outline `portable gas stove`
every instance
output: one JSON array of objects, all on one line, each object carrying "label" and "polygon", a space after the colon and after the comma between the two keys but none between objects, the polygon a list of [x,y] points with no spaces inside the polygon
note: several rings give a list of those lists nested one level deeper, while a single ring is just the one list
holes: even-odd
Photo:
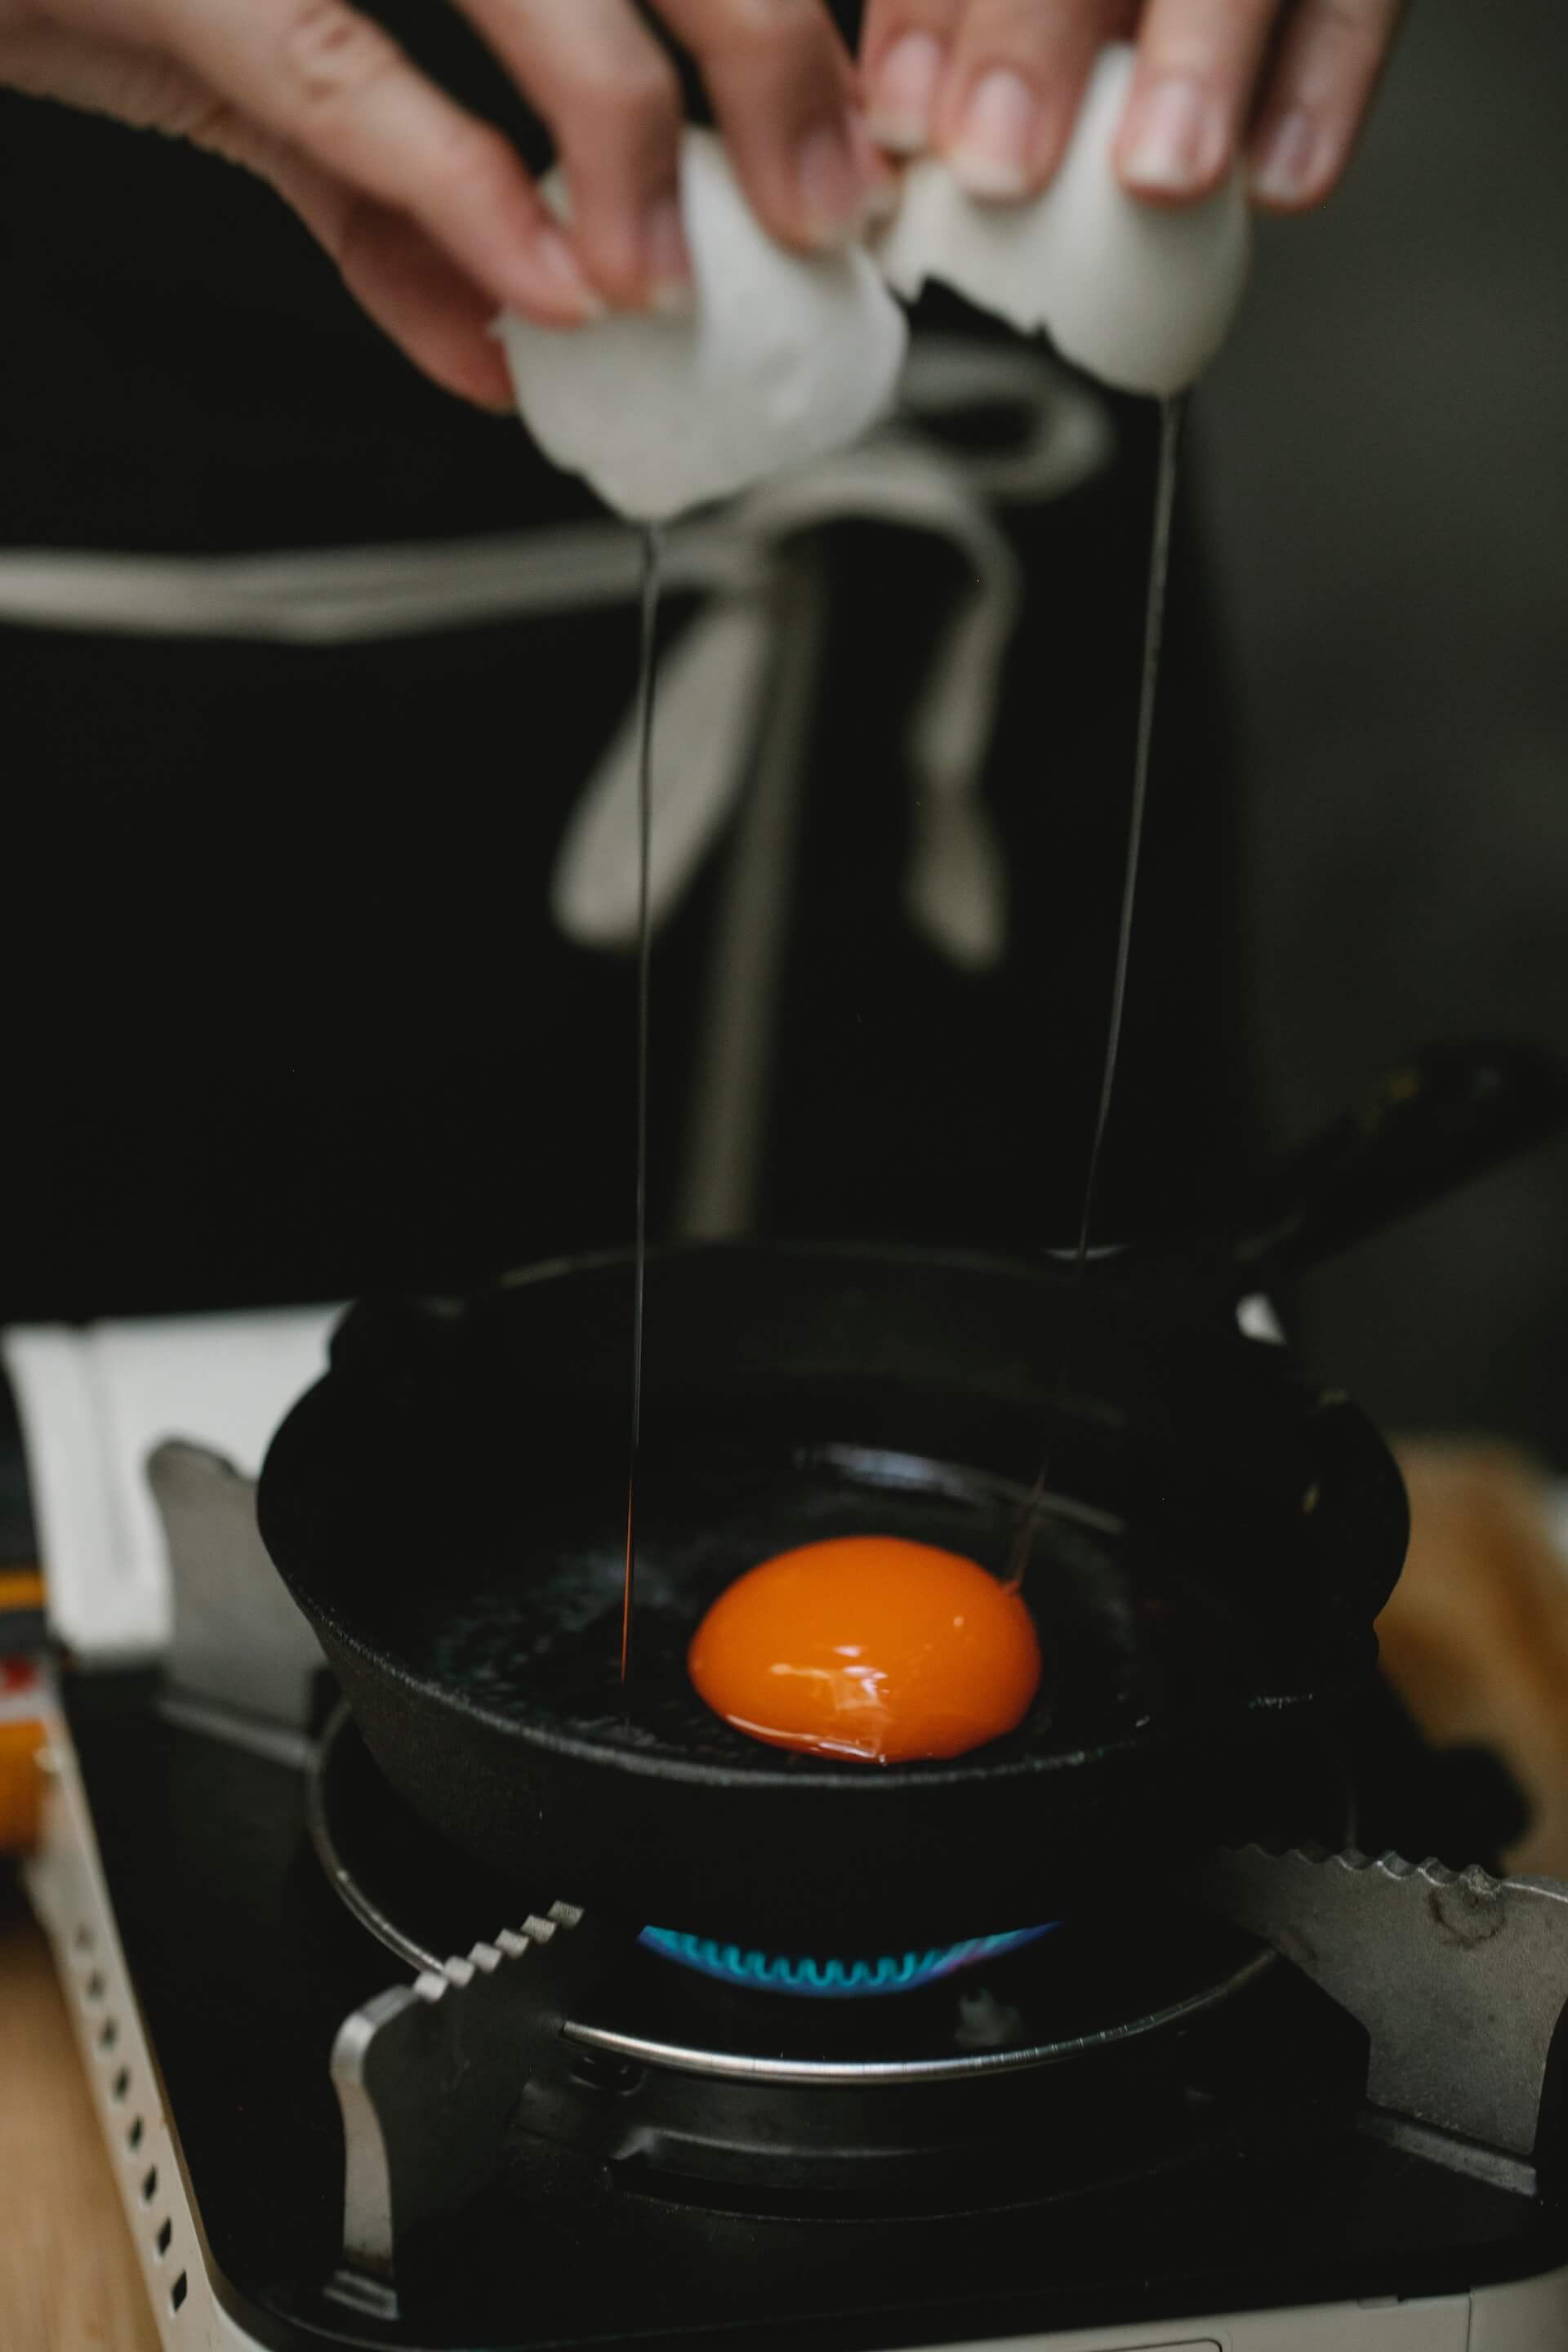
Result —
[{"label": "portable gas stove", "polygon": [[[162,1445],[149,1465],[173,1568],[174,1632],[164,1667],[65,1673],[51,1708],[44,1834],[29,1885],[52,1941],[164,2342],[171,2347],[365,2346],[485,2352],[617,2342],[914,2347],[1022,2337],[1066,2351],[1534,2352],[1568,2341],[1568,2232],[1558,2144],[1554,2041],[1568,1993],[1568,1889],[1358,1854],[1216,1853],[1179,1902],[1129,1885],[1106,1914],[916,1952],[774,1954],[594,1917],[546,1885],[529,1909],[416,1819],[380,1777],[295,1623],[251,1599],[274,1584],[254,1531],[250,1482],[200,1448]],[[1510,1826],[1454,1765],[1435,1766],[1380,1705],[1355,1735],[1360,1836],[1475,1853]],[[76,1589],[77,1642],[92,1602]]]}]

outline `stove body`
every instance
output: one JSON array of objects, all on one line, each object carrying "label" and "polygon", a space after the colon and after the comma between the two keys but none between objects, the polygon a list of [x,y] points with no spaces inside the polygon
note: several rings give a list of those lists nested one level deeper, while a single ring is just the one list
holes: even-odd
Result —
[{"label": "stove body", "polygon": [[[822,2002],[721,1986],[645,1950],[617,1950],[609,1968],[520,2010],[515,2064],[494,2035],[494,1997],[567,1888],[528,1890],[540,1920],[507,1919],[499,1896],[370,1795],[374,1836],[342,1868],[310,1829],[331,1694],[258,1550],[249,1482],[199,1448],[158,1446],[148,1468],[168,1548],[170,1620],[157,1663],[62,1675],[50,1703],[42,1837],[28,1883],[53,1946],[160,2330],[169,2351],[517,2352],[622,2344],[904,2352],[1013,2340],[1066,2352],[1538,2352],[1568,2343],[1568,2219],[1552,2153],[1538,2169],[1533,2127],[1568,1972],[1562,1891],[1517,1889],[1377,1864],[1306,1888],[1310,1932],[1278,1927],[1301,1886],[1264,1889],[1289,1965],[1229,1928],[1230,1954],[1168,1984],[1167,1956],[1193,1929],[1131,1887],[1118,1927],[1080,1923],[913,1993]],[[1458,1787],[1413,1795],[1396,1742],[1381,1754],[1361,1840],[1469,1860],[1488,1848]],[[1422,1989],[1400,1998],[1404,1950],[1461,2023],[1422,2042]],[[391,2081],[383,2063],[410,2021],[426,2072]],[[917,2083],[887,2065],[909,2048],[957,2054]],[[1347,2004],[1308,1979],[1316,1963],[1356,1989]],[[477,2162],[471,2126],[489,2116],[494,2146]],[[94,1600],[76,1591],[77,1648]]]},{"label": "stove body", "polygon": [[1352,2024],[1287,1969],[1146,2050],[1025,2076],[1029,2118],[998,2124],[1016,2180],[988,2183],[977,2203],[961,2168],[914,2191],[784,2195],[674,2178],[628,2154],[617,2111],[628,2095],[613,2069],[575,2065],[584,2105],[605,2115],[599,2148],[522,2127],[503,2178],[425,2252],[399,2298],[342,2278],[344,2136],[330,2063],[342,2021],[408,1977],[331,1892],[304,1833],[304,1749],[282,1735],[242,1747],[164,1713],[146,1675],[68,1683],[53,1728],[45,1838],[30,1882],[55,1948],[160,2326],[169,2347],[462,2347],[468,2352],[623,2342],[915,2347],[1018,2337],[1068,2352],[1218,2346],[1229,2352],[1540,2352],[1568,2340],[1568,2234],[1559,2201],[1526,2162],[1381,2122],[1361,2097],[1365,2049]]}]

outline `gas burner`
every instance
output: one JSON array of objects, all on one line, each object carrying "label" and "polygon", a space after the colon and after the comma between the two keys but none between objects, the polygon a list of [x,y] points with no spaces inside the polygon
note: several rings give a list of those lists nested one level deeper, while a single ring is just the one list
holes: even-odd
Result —
[{"label": "gas burner", "polygon": [[410,1812],[382,1779],[347,1712],[339,1711],[320,1746],[308,1784],[308,1825],[330,1885],[357,1919],[420,1973],[346,2020],[331,2060],[347,2138],[344,2291],[354,2300],[407,2285],[408,2252],[508,2173],[584,2158],[628,2188],[688,2209],[811,2217],[970,2213],[1073,2196],[1221,2146],[1299,2103],[1354,2097],[1357,2037],[1243,1930],[1166,1893],[1145,1907],[1087,1917],[981,1955],[958,1976],[932,1975],[895,2000],[792,2000],[737,1977],[669,1966],[638,1929],[559,1902],[530,1912],[519,1889],[475,1868]]},{"label": "gas burner", "polygon": [[[669,1968],[641,1928],[559,1901],[460,1948],[478,1920],[518,1920],[520,1895],[457,1854],[386,1786],[344,1708],[319,1746],[309,1782],[309,1827],[331,1884],[354,1916],[420,1971],[345,2019],[331,2057],[347,2144],[341,2296],[391,2320],[419,2290],[419,2250],[493,2205],[505,2182],[584,2158],[627,2189],[694,2212],[910,2221],[1057,2204],[1348,2125],[1369,2084],[1387,2128],[1425,2151],[1437,2137],[1481,2140],[1484,2166],[1531,2181],[1546,2064],[1563,2009],[1568,1909],[1558,1889],[1503,1888],[1484,1874],[1342,1854],[1215,1853],[1186,1900],[1144,1875],[1129,1901],[981,1954],[955,1979],[934,1970],[896,2000],[785,2000],[719,1948],[720,1968]],[[1518,2096],[1473,2063],[1476,2027],[1522,1962],[1539,1980],[1518,2043],[1529,2059]],[[1405,1972],[1422,1984],[1421,2013],[1450,2015],[1453,2045],[1434,2053],[1388,1987]],[[1512,1927],[1512,1942],[1482,1988],[1454,1955]],[[1285,1948],[1331,1998],[1275,1963]]]},{"label": "gas burner", "polygon": [[[774,1959],[737,1947],[627,1926],[615,1970],[563,2029],[568,2040],[626,2063],[743,2082],[835,2085],[948,2081],[1047,2067],[1159,2033],[1218,2007],[1257,1981],[1275,1957],[1194,1906],[1163,1906],[1156,1936],[1143,1916],[1108,1914],[1046,1928],[996,1935],[879,1963]],[[379,1774],[345,1706],[330,1722],[308,1774],[307,1818],[313,1846],[339,1898],[387,1948],[422,1972],[440,1974],[450,1955],[489,1941],[530,1907],[518,1888],[459,1855],[410,1811]],[[881,1968],[903,1974],[900,2000],[781,2001],[781,1975]],[[664,1966],[673,1944],[685,1968]]]},{"label": "gas burner", "polygon": [[[439,1969],[447,1953],[494,1930],[495,1922],[516,1912],[518,1889],[452,1851],[404,1804],[376,1770],[346,1706],[340,1706],[328,1725],[308,1773],[308,1822],[315,1851],[343,1902],[386,1947],[419,1969]],[[878,1957],[776,1955],[654,1926],[642,1927],[640,1948],[731,1987],[799,1997],[864,1998],[908,1993],[1013,1953],[1052,1932],[1055,1922]]]}]

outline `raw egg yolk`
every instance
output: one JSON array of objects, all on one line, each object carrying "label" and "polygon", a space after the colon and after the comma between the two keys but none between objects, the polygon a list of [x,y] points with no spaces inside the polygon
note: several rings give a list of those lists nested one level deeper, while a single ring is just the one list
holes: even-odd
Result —
[{"label": "raw egg yolk", "polygon": [[1022,1721],[1039,1683],[1040,1657],[1035,1624],[1022,1598],[969,1559],[923,1544],[887,1536],[822,1540],[779,1555],[745,1572],[713,1602],[696,1633],[687,1657],[691,1680],[705,1703],[735,1728],[764,1742],[826,1756],[887,1763],[953,1757],[1000,1737]]}]

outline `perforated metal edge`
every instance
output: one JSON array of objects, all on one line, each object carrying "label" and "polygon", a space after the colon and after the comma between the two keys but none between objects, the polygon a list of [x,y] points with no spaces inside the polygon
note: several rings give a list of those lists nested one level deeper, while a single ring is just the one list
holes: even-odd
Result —
[{"label": "perforated metal edge", "polygon": [[49,1939],[83,2067],[164,2352],[264,2352],[256,2338],[242,2330],[216,2299],[164,2113],[140,2011],[133,1997],[70,1738],[56,1700],[45,1710],[48,1741],[42,1757],[45,1784],[41,1843],[23,1870],[32,1906]]}]

